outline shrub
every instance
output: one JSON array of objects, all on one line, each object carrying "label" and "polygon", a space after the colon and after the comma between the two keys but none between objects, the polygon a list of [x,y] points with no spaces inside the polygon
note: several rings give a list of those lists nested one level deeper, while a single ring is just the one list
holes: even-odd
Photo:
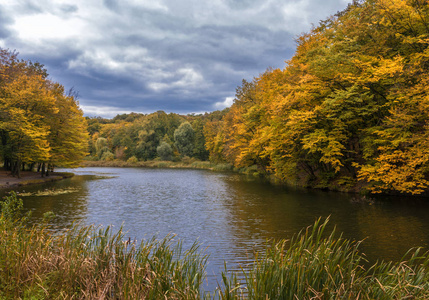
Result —
[{"label": "shrub", "polygon": [[102,154],[101,159],[103,161],[113,161],[115,158],[113,153],[109,151],[106,151]]},{"label": "shrub", "polygon": [[138,162],[138,158],[136,156],[132,156],[126,161],[129,163],[137,163]]},{"label": "shrub", "polygon": [[185,156],[182,158],[182,162],[185,164],[189,164],[187,165],[191,164],[197,160],[195,158],[187,157],[189,156]]},{"label": "shrub", "polygon": [[211,163],[208,161],[195,161],[191,163],[190,167],[195,168],[203,169],[207,169],[211,168]]}]

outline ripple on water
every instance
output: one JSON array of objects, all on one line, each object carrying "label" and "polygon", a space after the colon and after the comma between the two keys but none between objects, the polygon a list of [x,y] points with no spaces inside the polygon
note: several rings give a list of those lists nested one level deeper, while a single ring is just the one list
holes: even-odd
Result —
[{"label": "ripple on water", "polygon": [[[232,269],[238,269],[239,264],[247,265],[251,261],[255,251],[263,248],[267,240],[289,238],[303,228],[314,223],[317,218],[331,216],[331,223],[348,238],[359,240],[366,239],[361,249],[372,260],[380,259],[397,260],[411,247],[418,246],[429,247],[429,219],[427,213],[429,206],[427,200],[414,205],[408,201],[385,200],[373,203],[357,203],[349,195],[308,191],[293,191],[255,180],[249,181],[244,176],[199,170],[108,168],[85,168],[72,170],[77,176],[60,182],[51,183],[41,187],[52,189],[77,189],[72,193],[39,197],[24,197],[25,208],[33,211],[33,222],[40,221],[44,212],[51,210],[58,216],[55,220],[57,226],[68,226],[75,220],[81,220],[87,224],[113,225],[118,229],[122,224],[127,237],[139,240],[157,235],[161,238],[173,232],[183,241],[185,249],[198,240],[210,255],[208,269],[210,289],[215,287],[220,279],[219,275],[225,260]],[[27,192],[35,192],[39,188],[28,188]]]}]

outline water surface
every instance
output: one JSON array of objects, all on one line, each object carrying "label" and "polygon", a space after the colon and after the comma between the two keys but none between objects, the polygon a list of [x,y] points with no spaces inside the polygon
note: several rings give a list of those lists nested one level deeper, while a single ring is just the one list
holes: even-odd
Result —
[{"label": "water surface", "polygon": [[[57,215],[52,224],[58,228],[64,228],[77,221],[87,224],[113,225],[116,229],[123,225],[127,237],[139,240],[156,236],[162,238],[169,234],[176,234],[176,239],[182,239],[185,249],[198,240],[209,255],[209,288],[214,289],[225,260],[233,270],[240,264],[244,264],[252,258],[254,250],[261,249],[267,240],[290,238],[303,228],[313,224],[316,219],[330,217],[331,227],[335,226],[347,239],[364,240],[361,249],[373,263],[378,259],[398,261],[410,247],[429,247],[429,202],[424,199],[382,198],[372,201],[363,201],[354,195],[316,191],[301,191],[271,185],[265,182],[236,174],[211,172],[207,170],[127,168],[83,168],[71,170],[77,176],[58,182],[21,188],[21,193],[34,193],[46,190],[54,191],[53,195],[23,197],[25,209],[33,211],[31,222],[39,222],[45,212],[52,211]],[[55,195],[55,191],[63,191],[64,194]]]}]

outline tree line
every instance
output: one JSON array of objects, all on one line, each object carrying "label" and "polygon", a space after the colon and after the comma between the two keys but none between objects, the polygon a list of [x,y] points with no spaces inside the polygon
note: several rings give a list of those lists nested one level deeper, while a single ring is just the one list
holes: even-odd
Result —
[{"label": "tree line", "polygon": [[135,113],[118,115],[112,119],[106,119],[99,117],[87,117],[88,129],[90,134],[89,147],[89,160],[100,160],[104,161],[119,160],[135,162],[140,161],[152,160],[157,158],[167,161],[177,161],[186,158],[193,158],[204,161],[209,159],[209,152],[206,148],[206,142],[204,130],[206,123],[216,118],[220,118],[221,112],[207,113],[203,115],[181,115],[173,113],[168,114],[163,111],[159,111],[149,114],[141,114]]},{"label": "tree line", "polygon": [[88,136],[86,122],[76,100],[75,94],[72,90],[66,93],[62,85],[48,79],[48,73],[41,64],[18,59],[18,53],[0,48],[0,154],[6,170],[10,170],[12,175],[20,177],[20,171],[27,168],[32,170],[36,165],[43,175],[56,165],[69,166],[76,166],[87,153],[87,142]]}]

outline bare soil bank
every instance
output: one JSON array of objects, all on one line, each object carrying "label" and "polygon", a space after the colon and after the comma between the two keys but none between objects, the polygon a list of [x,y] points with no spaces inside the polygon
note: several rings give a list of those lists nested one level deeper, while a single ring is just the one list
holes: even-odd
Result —
[{"label": "bare soil bank", "polygon": [[11,176],[9,171],[0,170],[0,188],[4,189],[5,188],[13,188],[13,187],[29,185],[34,184],[39,184],[47,182],[60,180],[66,178],[72,177],[75,174],[71,173],[59,172],[50,173],[49,176],[41,177],[41,173],[25,171],[21,172],[21,178]]}]

